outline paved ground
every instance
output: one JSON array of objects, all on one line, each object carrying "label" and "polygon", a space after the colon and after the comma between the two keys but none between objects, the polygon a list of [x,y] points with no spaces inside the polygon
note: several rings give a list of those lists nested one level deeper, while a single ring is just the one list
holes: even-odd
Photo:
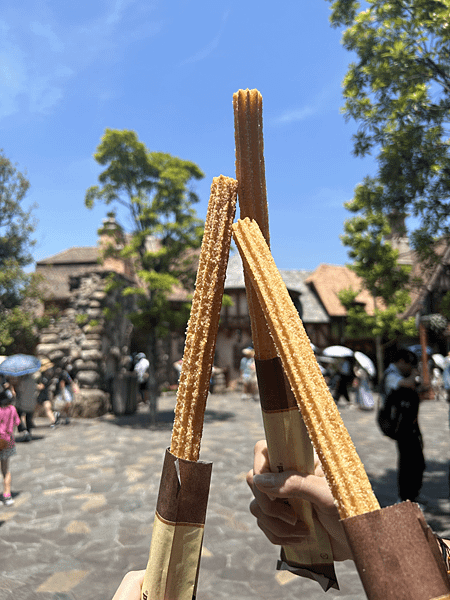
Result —
[{"label": "paved ground", "polygon": [[[12,460],[14,506],[0,508],[0,600],[110,600],[126,570],[146,567],[163,453],[170,440],[175,396],[161,398],[159,409],[159,423],[152,427],[145,410],[131,417],[116,418],[112,415],[92,420],[75,420],[69,425],[50,430],[43,419],[38,419],[34,441],[22,444],[18,435],[17,454]],[[259,404],[250,401],[241,402],[239,395],[231,393],[209,397],[201,457],[214,463],[198,595],[198,600],[240,599],[269,599],[274,600],[339,598],[356,600],[366,598],[352,562],[339,563],[337,569],[341,592],[331,590],[325,596],[318,584],[275,570],[278,552],[258,530],[248,510],[250,494],[243,477],[251,465],[254,442],[263,436]],[[432,526],[441,533],[450,529],[447,471],[449,438],[448,404],[428,401],[421,408],[421,424],[424,435],[427,465],[423,493],[429,500],[426,515]],[[396,500],[395,444],[378,433],[373,414],[344,406],[341,413],[364,463],[381,504],[390,505]]]}]

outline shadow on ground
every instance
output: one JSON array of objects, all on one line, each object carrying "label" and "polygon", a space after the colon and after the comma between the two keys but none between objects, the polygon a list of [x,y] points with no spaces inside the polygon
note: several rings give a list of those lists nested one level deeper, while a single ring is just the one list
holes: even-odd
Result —
[{"label": "shadow on ground", "polygon": [[[448,501],[449,495],[449,466],[447,461],[426,460],[426,468],[420,497],[425,503],[424,510],[425,516],[428,523],[432,529],[437,531],[450,530],[450,502]],[[373,488],[374,492],[382,507],[384,507],[394,504],[397,500],[397,473],[396,469],[387,469],[382,476],[376,477],[369,472],[368,475]]]},{"label": "shadow on ground", "polygon": [[[138,412],[131,415],[111,416],[108,418],[101,418],[107,423],[121,427],[128,427],[138,429],[172,429],[174,418],[174,410],[167,411],[158,411],[157,416],[156,423],[152,423],[150,412]],[[225,421],[233,419],[237,416],[234,412],[226,411],[205,410],[204,423],[219,421]]]}]

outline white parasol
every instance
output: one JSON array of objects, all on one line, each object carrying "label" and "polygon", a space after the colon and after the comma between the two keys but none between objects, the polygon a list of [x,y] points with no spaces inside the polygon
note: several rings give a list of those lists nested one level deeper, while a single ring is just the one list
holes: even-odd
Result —
[{"label": "white parasol", "polygon": [[444,370],[446,366],[446,362],[445,358],[442,354],[436,353],[438,354],[433,354],[432,357],[433,360],[439,369]]},{"label": "white parasol", "polygon": [[376,374],[376,369],[374,364],[372,360],[368,356],[361,352],[357,351],[353,354],[356,360],[362,368],[366,370],[368,374],[373,378]]},{"label": "white parasol", "polygon": [[341,358],[352,357],[354,354],[352,350],[346,347],[338,345],[336,345],[325,348],[322,353],[325,356],[336,358]]}]

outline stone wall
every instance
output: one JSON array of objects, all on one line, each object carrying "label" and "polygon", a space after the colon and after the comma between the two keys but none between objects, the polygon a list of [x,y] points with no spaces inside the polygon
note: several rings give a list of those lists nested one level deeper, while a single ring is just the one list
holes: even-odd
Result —
[{"label": "stone wall", "polygon": [[[104,414],[110,406],[110,396],[113,378],[125,366],[129,353],[129,346],[132,328],[127,315],[135,309],[133,298],[124,298],[118,289],[105,291],[109,272],[88,272],[70,278],[70,295],[69,306],[46,329],[42,330],[37,348],[37,355],[41,360],[47,358],[59,369],[69,365],[71,377],[78,383],[79,391],[74,395],[73,416],[92,417]],[[105,309],[108,309],[108,318],[105,317]]]}]

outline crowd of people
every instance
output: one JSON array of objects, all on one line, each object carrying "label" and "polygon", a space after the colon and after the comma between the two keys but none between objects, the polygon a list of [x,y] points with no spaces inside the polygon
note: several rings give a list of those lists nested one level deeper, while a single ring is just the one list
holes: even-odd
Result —
[{"label": "crowd of people", "polygon": [[[262,440],[255,445],[254,464],[246,479],[254,495],[249,511],[256,517],[258,525],[273,544],[286,546],[296,544],[308,534],[304,524],[289,504],[289,498],[300,497],[312,503],[319,519],[329,534],[335,560],[351,559],[352,555],[343,530],[332,495],[318,460],[314,474],[304,474],[296,472],[271,473],[266,442]],[[49,360],[42,362],[40,369],[34,374],[17,377],[4,377],[0,384],[0,463],[3,480],[2,500],[5,506],[12,506],[10,459],[16,454],[14,431],[16,427],[23,435],[23,441],[32,440],[33,419],[38,410],[45,415],[53,428],[64,419],[69,422],[73,395],[76,384],[71,377],[68,363],[57,369]],[[383,408],[394,406],[395,432],[385,433],[396,440],[398,461],[397,480],[399,502],[408,500],[420,503],[420,494],[425,466],[422,438],[418,422],[421,382],[418,356],[409,349],[399,349],[386,369],[379,387],[378,422]],[[367,370],[348,358],[325,362],[321,367],[336,404],[343,398],[346,403],[350,403],[349,389],[354,391],[357,405],[361,408],[375,408],[372,391],[373,381]],[[253,347],[245,347],[240,367],[244,398],[257,398],[258,391]],[[138,571],[127,574],[112,600],[131,600],[139,598],[144,572]],[[136,373],[142,401],[147,402],[149,362],[144,353],[137,353],[130,362],[130,369]],[[450,352],[442,369],[442,379],[450,402]],[[361,397],[362,392],[370,395],[373,401]]]},{"label": "crowd of people", "polygon": [[[254,495],[249,508],[263,533],[274,545],[287,546],[298,544],[310,533],[299,515],[295,513],[289,501],[296,497],[312,502],[316,514],[329,536],[335,561],[341,561],[353,558],[333,497],[320,464],[317,458],[314,475],[290,471],[275,473],[270,469],[266,440],[260,440],[255,447],[253,468],[247,473],[247,482]],[[418,421],[421,383],[418,356],[409,349],[399,349],[385,371],[379,390],[379,410],[388,403],[399,407],[401,415],[397,414],[399,422],[395,436],[398,456],[398,501],[419,501],[425,464],[422,439]],[[366,370],[348,361],[338,361],[333,364],[333,374],[323,369],[335,401],[343,397],[346,402],[350,402],[349,391],[350,386],[356,391],[357,404],[359,388],[372,392],[370,377]],[[112,600],[139,600],[145,571],[134,571],[126,574]],[[244,384],[244,373],[251,381],[254,362],[254,353],[251,348],[244,348],[241,364],[241,376]],[[448,561],[450,541],[435,538],[444,560]],[[244,387],[247,399],[254,392],[254,388]],[[447,363],[449,385],[448,389],[450,394],[450,354]]]},{"label": "crowd of people", "polygon": [[32,439],[32,431],[35,426],[34,419],[37,414],[43,413],[49,422],[49,426],[53,428],[62,423],[68,424],[70,420],[73,395],[77,388],[76,383],[70,375],[71,366],[68,360],[58,369],[50,360],[42,360],[39,370],[34,373],[17,376],[1,376],[0,385],[0,462],[3,481],[3,491],[2,500],[4,505],[11,506],[14,502],[11,492],[11,483],[10,458],[16,454],[15,435],[15,427],[22,435],[22,441],[29,443]]}]

